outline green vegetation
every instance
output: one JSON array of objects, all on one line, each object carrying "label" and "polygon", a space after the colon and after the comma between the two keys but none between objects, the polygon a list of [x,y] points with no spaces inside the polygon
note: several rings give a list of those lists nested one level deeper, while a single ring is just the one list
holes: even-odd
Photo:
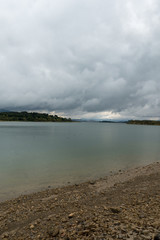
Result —
[{"label": "green vegetation", "polygon": [[23,121],[40,122],[69,122],[73,121],[69,118],[58,117],[57,115],[50,115],[45,113],[41,113],[31,112],[32,113],[27,112],[23,111],[25,112],[0,112],[0,121]]},{"label": "green vegetation", "polygon": [[160,121],[148,120],[130,120],[126,123],[129,124],[134,124],[147,125],[160,125]]}]

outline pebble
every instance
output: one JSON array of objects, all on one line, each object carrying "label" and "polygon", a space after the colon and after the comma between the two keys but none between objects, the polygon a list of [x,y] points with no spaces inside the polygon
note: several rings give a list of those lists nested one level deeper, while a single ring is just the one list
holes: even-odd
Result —
[{"label": "pebble", "polygon": [[110,209],[112,213],[120,213],[121,211],[121,209],[116,207],[111,207]]},{"label": "pebble", "polygon": [[[48,189],[46,191],[20,197],[16,200],[12,200],[0,203],[0,214],[1,232],[0,239],[7,240],[29,240],[33,239],[46,240],[52,239],[75,240],[116,240],[120,239],[125,240],[160,240],[160,234],[156,231],[160,230],[160,203],[159,199],[160,185],[160,171],[153,174],[146,175],[146,170],[144,175],[130,180],[126,182],[121,182],[116,179],[122,175],[113,175],[114,180],[111,187],[106,188],[110,177],[107,178],[107,183],[104,179],[95,181],[95,185],[89,182],[77,185],[68,185],[64,187],[55,189]],[[116,183],[116,189],[112,186]]]},{"label": "pebble", "polygon": [[33,229],[34,227],[33,223],[31,226],[30,224],[30,229]]},{"label": "pebble", "polygon": [[74,217],[75,213],[70,213],[68,216],[68,218],[70,218]]},{"label": "pebble", "polygon": [[154,237],[154,240],[160,240],[160,233],[158,235],[157,233]]}]

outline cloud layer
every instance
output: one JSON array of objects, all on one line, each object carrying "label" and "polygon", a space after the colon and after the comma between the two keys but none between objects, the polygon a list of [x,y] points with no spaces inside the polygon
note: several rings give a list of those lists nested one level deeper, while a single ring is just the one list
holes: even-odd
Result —
[{"label": "cloud layer", "polygon": [[160,118],[160,46],[160,4],[158,0],[123,0],[107,1],[93,0],[22,0],[9,0],[1,1],[0,14],[0,108],[14,110],[34,110],[61,113],[66,116],[77,117],[106,118]]}]

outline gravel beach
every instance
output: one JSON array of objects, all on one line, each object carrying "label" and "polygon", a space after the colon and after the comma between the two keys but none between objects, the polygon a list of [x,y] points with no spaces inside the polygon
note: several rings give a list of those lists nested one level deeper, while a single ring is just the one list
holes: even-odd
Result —
[{"label": "gravel beach", "polygon": [[156,234],[160,232],[160,163],[157,162],[152,164],[124,171],[120,170],[115,174],[111,174],[105,178],[74,185],[69,185],[64,187],[52,189],[48,189],[44,191],[32,194],[21,196],[17,198],[0,203],[0,239],[7,240],[39,239],[43,240],[52,239],[78,240],[79,239],[101,240],[122,239],[134,240],[147,239],[153,239]]}]

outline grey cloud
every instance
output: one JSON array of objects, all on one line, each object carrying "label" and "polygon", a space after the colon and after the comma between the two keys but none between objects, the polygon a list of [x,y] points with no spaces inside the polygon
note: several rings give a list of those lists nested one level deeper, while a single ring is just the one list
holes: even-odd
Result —
[{"label": "grey cloud", "polygon": [[137,0],[120,1],[78,0],[77,1],[71,0],[52,1],[48,0],[7,0],[1,1],[0,18],[0,27],[1,29],[0,40],[0,107],[13,110],[35,110],[52,112],[53,111],[60,112],[67,116],[75,116],[94,113],[101,117],[103,112],[107,112],[118,113],[121,118],[159,116],[160,100],[160,83],[159,79],[160,47],[159,37],[160,21],[160,5],[158,0],[143,0],[140,2]]}]

